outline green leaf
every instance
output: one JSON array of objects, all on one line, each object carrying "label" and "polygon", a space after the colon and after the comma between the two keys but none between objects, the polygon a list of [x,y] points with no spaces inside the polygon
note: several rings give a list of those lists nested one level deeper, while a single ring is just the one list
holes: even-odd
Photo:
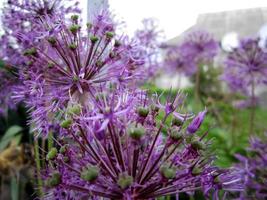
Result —
[{"label": "green leaf", "polygon": [[21,134],[22,128],[19,126],[15,125],[9,128],[1,139],[0,142],[0,151],[6,148],[10,142],[14,139],[18,145],[18,142],[19,144],[21,138]]},{"label": "green leaf", "polygon": [[14,200],[18,200],[19,198],[19,182],[20,181],[16,180],[16,177],[12,177],[11,180],[11,184],[10,182],[11,186],[11,199]]},{"label": "green leaf", "polygon": [[2,69],[6,66],[5,65],[4,61],[0,59],[0,69]]}]

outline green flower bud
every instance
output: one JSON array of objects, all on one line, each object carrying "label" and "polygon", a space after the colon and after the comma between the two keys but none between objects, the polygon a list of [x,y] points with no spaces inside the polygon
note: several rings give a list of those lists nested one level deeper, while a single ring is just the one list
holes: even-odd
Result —
[{"label": "green flower bud", "polygon": [[72,119],[65,119],[65,120],[61,122],[60,126],[63,128],[67,129],[71,127],[69,126],[71,126],[73,122]]},{"label": "green flower bud", "polygon": [[83,180],[91,182],[95,180],[96,180],[99,175],[99,171],[100,171],[98,167],[96,166],[90,166],[86,168],[81,172],[80,176]]},{"label": "green flower bud", "polygon": [[165,164],[160,167],[160,171],[163,177],[165,177],[167,179],[171,179],[175,178],[176,174],[176,170],[175,169],[170,167],[166,164]]},{"label": "green flower bud", "polygon": [[81,112],[82,111],[81,108],[80,104],[76,104],[76,105],[69,106],[67,109],[67,113],[71,115],[79,115]]},{"label": "green flower bud", "polygon": [[49,187],[53,187],[58,186],[61,182],[61,174],[59,172],[55,172],[55,174],[54,172],[51,178],[50,178],[46,181],[46,185]]},{"label": "green flower bud", "polygon": [[36,48],[32,47],[33,48],[30,48],[26,50],[25,51],[23,55],[26,56],[37,56],[37,52]]},{"label": "green flower bud", "polygon": [[121,46],[121,42],[117,40],[115,40],[114,46],[117,47]]},{"label": "green flower bud", "polygon": [[65,156],[64,155],[63,160],[66,164],[67,163],[70,161],[69,157]]},{"label": "green flower bud", "polygon": [[61,154],[64,154],[67,150],[68,145],[65,145],[61,147],[59,151]]},{"label": "green flower bud", "polygon": [[87,28],[90,29],[92,28],[92,24],[90,23],[86,23]]},{"label": "green flower bud", "polygon": [[112,39],[113,38],[115,34],[112,32],[106,32],[105,34],[107,38],[108,39]]},{"label": "green flower bud", "polygon": [[218,183],[222,182],[220,180],[220,177],[218,176],[216,176],[213,181],[213,182],[218,184]]},{"label": "green flower bud", "polygon": [[177,141],[181,139],[182,139],[183,136],[182,133],[176,130],[172,130],[170,134],[171,139],[175,140],[173,141]]},{"label": "green flower bud", "polygon": [[47,64],[48,68],[52,68],[56,65],[54,63],[50,62]]},{"label": "green flower bud", "polygon": [[139,107],[137,110],[138,115],[141,117],[147,118],[145,117],[147,117],[149,113],[149,109],[148,109],[144,107]]},{"label": "green flower bud", "polygon": [[152,112],[156,112],[156,114],[159,110],[159,107],[155,105],[151,105],[150,107]]},{"label": "green flower bud", "polygon": [[46,157],[47,160],[52,160],[56,158],[58,152],[56,148],[52,147],[54,148],[51,148],[51,149],[48,153]]},{"label": "green flower bud", "polygon": [[71,18],[71,20],[76,21],[79,19],[79,15],[72,15]]},{"label": "green flower bud", "polygon": [[99,60],[96,62],[96,67],[98,67],[98,68],[103,66],[104,65],[103,61]]},{"label": "green flower bud", "polygon": [[77,34],[77,33],[80,29],[82,27],[76,24],[72,24],[74,25],[71,25],[69,29],[70,31],[73,35]]},{"label": "green flower bud", "polygon": [[132,126],[133,127],[130,127],[128,131],[129,135],[132,139],[138,140],[139,139],[145,134],[145,130],[143,126],[140,126],[136,127]]},{"label": "green flower bud", "polygon": [[50,37],[46,40],[54,47],[56,45],[56,41],[57,42],[55,37]]},{"label": "green flower bud", "polygon": [[68,45],[69,49],[73,50],[77,49],[77,45],[73,43],[69,45],[69,47]]},{"label": "green flower bud", "polygon": [[172,120],[172,126],[178,126],[178,127],[182,125],[184,123],[179,119],[174,117]]},{"label": "green flower bud", "polygon": [[132,185],[133,181],[133,177],[128,175],[127,173],[122,173],[118,175],[120,176],[119,177],[117,183],[122,189],[125,189]]},{"label": "green flower bud", "polygon": [[97,42],[99,39],[99,38],[95,36],[91,36],[90,39],[93,44]]},{"label": "green flower bud", "polygon": [[192,173],[192,175],[196,176],[201,174],[202,173],[202,169],[198,167],[194,167],[191,173]]},{"label": "green flower bud", "polygon": [[201,150],[205,149],[205,145],[200,141],[192,141],[191,146],[192,144],[192,147],[196,150]]}]

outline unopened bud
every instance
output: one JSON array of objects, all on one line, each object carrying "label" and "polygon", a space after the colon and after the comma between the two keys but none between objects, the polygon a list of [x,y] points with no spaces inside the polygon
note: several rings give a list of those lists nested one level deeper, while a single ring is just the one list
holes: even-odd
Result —
[{"label": "unopened bud", "polygon": [[96,180],[99,175],[99,168],[96,166],[90,166],[88,167],[87,167],[82,171],[80,176],[83,180],[91,182],[95,180]]},{"label": "unopened bud", "polygon": [[99,39],[99,38],[95,36],[91,36],[90,39],[93,44],[97,42]]},{"label": "unopened bud", "polygon": [[137,110],[138,115],[141,117],[147,118],[145,117],[147,117],[149,113],[149,109],[148,109],[144,107],[139,107]]},{"label": "unopened bud", "polygon": [[192,175],[196,176],[201,174],[202,173],[202,169],[198,167],[194,167],[191,173],[192,173]]},{"label": "unopened bud", "polygon": [[112,39],[113,38],[115,34],[112,32],[106,32],[105,34],[107,38],[108,39]]},{"label": "unopened bud", "polygon": [[170,167],[166,164],[164,166],[163,164],[160,168],[160,171],[163,177],[167,179],[171,179],[175,178],[176,174],[176,170],[175,169]]},{"label": "unopened bud", "polygon": [[67,108],[67,113],[71,115],[79,115],[81,112],[81,106],[78,104],[70,106]]},{"label": "unopened bud", "polygon": [[56,148],[52,147],[54,148],[51,148],[51,149],[48,153],[46,157],[47,160],[52,160],[56,158],[58,152]]},{"label": "unopened bud", "polygon": [[56,173],[53,173],[51,177],[46,181],[46,185],[49,187],[53,187],[58,186],[61,182],[61,174],[58,172],[54,172]]},{"label": "unopened bud", "polygon": [[77,45],[73,43],[69,45],[69,49],[73,50],[77,49]]},{"label": "unopened bud", "polygon": [[201,150],[205,149],[205,145],[200,141],[192,141],[191,146],[196,150]]},{"label": "unopened bud", "polygon": [[67,129],[71,127],[69,126],[71,126],[73,122],[72,119],[65,119],[65,120],[61,122],[60,126],[63,128]]},{"label": "unopened bud", "polygon": [[51,45],[52,46],[54,47],[56,45],[56,41],[57,42],[55,37],[49,37],[47,40]]},{"label": "unopened bud", "polygon": [[177,130],[172,130],[170,134],[171,139],[175,140],[173,141],[177,141],[181,139],[182,139],[183,136],[182,133]]},{"label": "unopened bud", "polygon": [[172,120],[172,126],[178,126],[178,127],[182,125],[184,123],[179,119],[174,117]]},{"label": "unopened bud", "polygon": [[128,130],[129,136],[133,139],[137,140],[139,139],[145,134],[145,130],[143,126],[139,126],[137,127],[133,127],[129,128],[129,132]]},{"label": "unopened bud", "polygon": [[78,26],[80,25],[74,24],[72,25],[71,25],[69,29],[70,31],[73,35],[77,34],[77,33],[80,29],[82,27]]},{"label": "unopened bud", "polygon": [[125,189],[132,185],[133,181],[133,177],[128,175],[127,173],[121,173],[120,175],[119,173],[119,178],[117,182],[119,186],[123,189]]}]

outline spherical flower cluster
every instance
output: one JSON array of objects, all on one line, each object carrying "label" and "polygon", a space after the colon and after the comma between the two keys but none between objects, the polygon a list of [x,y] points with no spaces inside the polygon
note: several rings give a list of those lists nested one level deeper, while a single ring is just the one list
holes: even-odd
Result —
[{"label": "spherical flower cluster", "polygon": [[213,61],[214,57],[218,54],[219,46],[218,42],[214,39],[210,33],[203,31],[193,31],[184,36],[183,41],[176,46],[171,45],[171,46],[168,45],[166,49],[166,64],[170,66],[172,72],[175,70],[183,73],[186,75],[190,76],[196,73],[197,70],[200,65],[207,64]]},{"label": "spherical flower cluster", "polygon": [[[241,199],[249,200],[250,199],[256,199],[263,200],[267,198],[267,173],[266,169],[267,163],[267,144],[266,137],[263,141],[261,138],[253,137],[250,142],[250,146],[248,149],[248,154],[247,156],[237,155],[237,159],[238,158],[240,162],[237,166],[237,168],[242,174],[243,172],[243,176],[245,183],[245,189],[243,193],[242,194]],[[265,137],[267,136],[265,133]]]},{"label": "spherical flower cluster", "polygon": [[71,16],[71,23],[66,23],[59,20],[52,23],[43,23],[47,30],[43,32],[40,42],[43,45],[32,43],[32,46],[24,51],[24,55],[27,59],[28,65],[22,76],[25,89],[17,91],[16,98],[22,99],[26,99],[27,104],[32,110],[32,120],[41,132],[45,129],[39,129],[47,123],[47,119],[56,120],[56,115],[60,115],[60,111],[73,102],[86,106],[88,99],[95,93],[97,89],[108,87],[109,83],[125,85],[142,75],[138,70],[143,64],[143,60],[138,57],[136,53],[136,47],[127,42],[124,38],[115,34],[115,27],[111,17],[107,11],[103,11],[97,14],[92,22],[87,24],[84,30],[79,22],[79,16],[75,15]]},{"label": "spherical flower cluster", "polygon": [[[33,1],[25,0],[20,1],[18,0],[9,0],[4,3],[4,7],[1,14],[2,26],[4,33],[0,40],[1,47],[0,59],[5,62],[5,70],[1,69],[0,73],[1,83],[0,87],[1,91],[0,98],[1,111],[0,113],[5,114],[8,108],[12,109],[16,107],[14,100],[12,99],[14,88],[19,88],[19,92],[23,89],[21,85],[22,78],[19,77],[21,72],[27,69],[23,68],[26,64],[25,58],[21,55],[23,49],[28,48],[29,42],[22,39],[26,34],[28,39],[29,37],[32,42],[38,42],[39,40],[38,36],[43,30],[41,25],[40,27],[40,20],[44,17],[51,19],[56,16],[59,16],[63,19],[67,14],[80,12],[78,6],[78,2],[73,3],[75,6],[69,4],[68,0],[64,1],[60,0],[49,1],[45,0],[38,1],[34,0]],[[69,6],[65,6],[67,1]],[[10,73],[11,69],[13,73]]]},{"label": "spherical flower cluster", "polygon": [[[178,113],[177,108],[181,106],[181,94],[173,100],[169,99],[164,105],[158,100],[152,102],[143,91],[129,91],[118,88],[112,88],[111,91],[99,91],[94,96],[94,103],[91,110],[86,112],[77,108],[81,106],[77,104],[66,110],[61,125],[68,134],[63,138],[58,140],[57,145],[49,151],[46,157],[49,164],[43,173],[48,199],[61,198],[57,195],[62,195],[76,199],[87,198],[98,199],[102,198],[115,199],[152,199],[162,196],[186,192],[190,193],[202,189],[207,196],[213,192],[214,199],[218,198],[218,191],[222,189],[233,191],[242,191],[241,176],[236,172],[228,169],[222,170],[212,166],[213,157],[205,157],[208,143],[204,139],[206,132],[199,137],[195,133],[204,119],[204,113],[200,113],[190,124],[189,127],[194,127],[194,131],[186,125],[191,115]],[[166,125],[167,118],[173,118],[170,126]],[[161,112],[165,113],[162,119],[158,117]]]},{"label": "spherical flower cluster", "polygon": [[137,30],[135,33],[134,38],[142,48],[142,51],[138,52],[145,58],[146,62],[144,73],[146,80],[151,78],[155,76],[160,69],[161,56],[160,47],[162,41],[164,37],[163,35],[163,31],[159,30],[159,28],[156,20],[152,18],[147,18],[142,21],[143,25],[142,29]]},{"label": "spherical flower cluster", "polygon": [[229,86],[233,91],[240,92],[249,97],[252,105],[255,101],[255,97],[253,93],[254,93],[257,86],[263,84],[267,84],[267,55],[264,51],[259,45],[259,39],[242,39],[240,42],[238,47],[229,52],[226,58],[225,63],[225,68],[223,78]]}]

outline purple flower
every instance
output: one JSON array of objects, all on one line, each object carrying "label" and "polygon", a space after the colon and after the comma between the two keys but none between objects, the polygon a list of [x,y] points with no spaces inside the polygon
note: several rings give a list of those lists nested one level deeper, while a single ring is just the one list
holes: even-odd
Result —
[{"label": "purple flower", "polygon": [[160,62],[160,53],[161,55],[160,48],[159,48],[164,37],[163,36],[163,31],[158,28],[157,22],[155,19],[151,18],[147,18],[142,21],[143,25],[142,29],[137,30],[135,33],[134,38],[138,43],[141,47],[140,55],[143,56],[146,61],[144,72],[143,71],[144,77],[146,74],[145,80],[150,79],[154,77],[157,73],[159,70],[161,65]]},{"label": "purple flower", "polygon": [[195,31],[189,33],[185,35],[182,41],[177,45],[168,45],[163,48],[166,49],[165,63],[170,66],[170,72],[177,71],[183,73],[188,76],[194,75],[199,67],[204,64],[208,64],[213,61],[214,57],[218,54],[219,49],[219,45],[217,41],[212,37],[212,35],[207,32],[203,31]]},{"label": "purple flower", "polygon": [[198,114],[192,121],[187,128],[187,131],[191,134],[195,133],[198,130],[202,123],[205,117],[207,111],[205,110],[203,111],[198,113]]},{"label": "purple flower", "polygon": [[[143,91],[134,92],[113,88],[115,92],[110,95],[96,94],[94,100],[93,108],[77,116],[69,115],[65,116],[69,123],[64,122],[62,126],[68,134],[58,141],[59,146],[50,150],[46,157],[50,164],[44,171],[45,189],[50,198],[55,198],[59,191],[63,191],[66,196],[74,194],[73,199],[89,198],[130,199],[150,199],[162,196],[187,192],[193,192],[202,188],[207,196],[214,190],[216,196],[219,190],[240,191],[242,187],[240,178],[232,171],[227,169],[221,170],[212,166],[212,157],[207,159],[202,152],[206,150],[207,144],[202,137],[195,136],[190,138],[182,131],[187,128],[184,122],[179,123],[173,122],[171,126],[165,126],[168,115],[175,119],[176,106],[171,108],[165,115],[161,121],[157,123],[159,113],[170,105],[169,103],[161,109],[149,99]],[[98,123],[97,127],[101,127],[101,137],[96,136],[96,129],[92,128]],[[163,127],[167,132],[166,136],[162,135]],[[175,100],[168,100],[174,103]]]},{"label": "purple flower", "polygon": [[[97,14],[92,22],[87,24],[84,30],[79,23],[78,16],[74,14],[71,18],[71,23],[65,23],[60,20],[55,21],[51,20],[43,24],[49,32],[44,31],[39,44],[32,43],[32,46],[24,51],[24,55],[27,59],[28,66],[21,77],[25,86],[24,92],[26,92],[25,98],[29,108],[31,107],[33,119],[37,127],[41,127],[45,124],[50,124],[52,119],[56,122],[57,116],[62,110],[66,109],[69,104],[80,104],[83,108],[87,108],[96,92],[113,85],[121,85],[128,86],[141,76],[139,70],[143,65],[143,60],[137,56],[138,47],[133,45],[125,38],[115,34],[115,25],[108,11],[104,10]],[[37,86],[42,92],[35,93],[37,83],[42,83]],[[19,97],[22,97],[21,91],[18,91]],[[39,131],[46,133],[42,127]],[[27,41],[27,35],[23,38]],[[36,103],[40,101],[41,105]]]},{"label": "purple flower", "polygon": [[267,163],[267,144],[266,139],[267,135],[265,133],[264,138],[259,138],[255,137],[251,139],[250,143],[250,147],[247,150],[247,156],[237,155],[236,156],[240,163],[236,165],[236,169],[240,171],[243,174],[242,177],[245,183],[245,189],[241,196],[241,199],[257,199],[262,200],[267,198],[267,190],[266,192],[267,184],[267,173],[266,169]]},{"label": "purple flower", "polygon": [[239,46],[232,51],[228,53],[228,54],[225,60],[225,68],[224,73],[222,77],[227,83],[229,85],[230,89],[236,92],[240,92],[245,95],[249,97],[254,98],[252,92],[252,87],[256,88],[257,86],[262,84],[266,84],[267,66],[267,54],[260,48],[258,43],[258,39],[242,39],[239,44]]}]

